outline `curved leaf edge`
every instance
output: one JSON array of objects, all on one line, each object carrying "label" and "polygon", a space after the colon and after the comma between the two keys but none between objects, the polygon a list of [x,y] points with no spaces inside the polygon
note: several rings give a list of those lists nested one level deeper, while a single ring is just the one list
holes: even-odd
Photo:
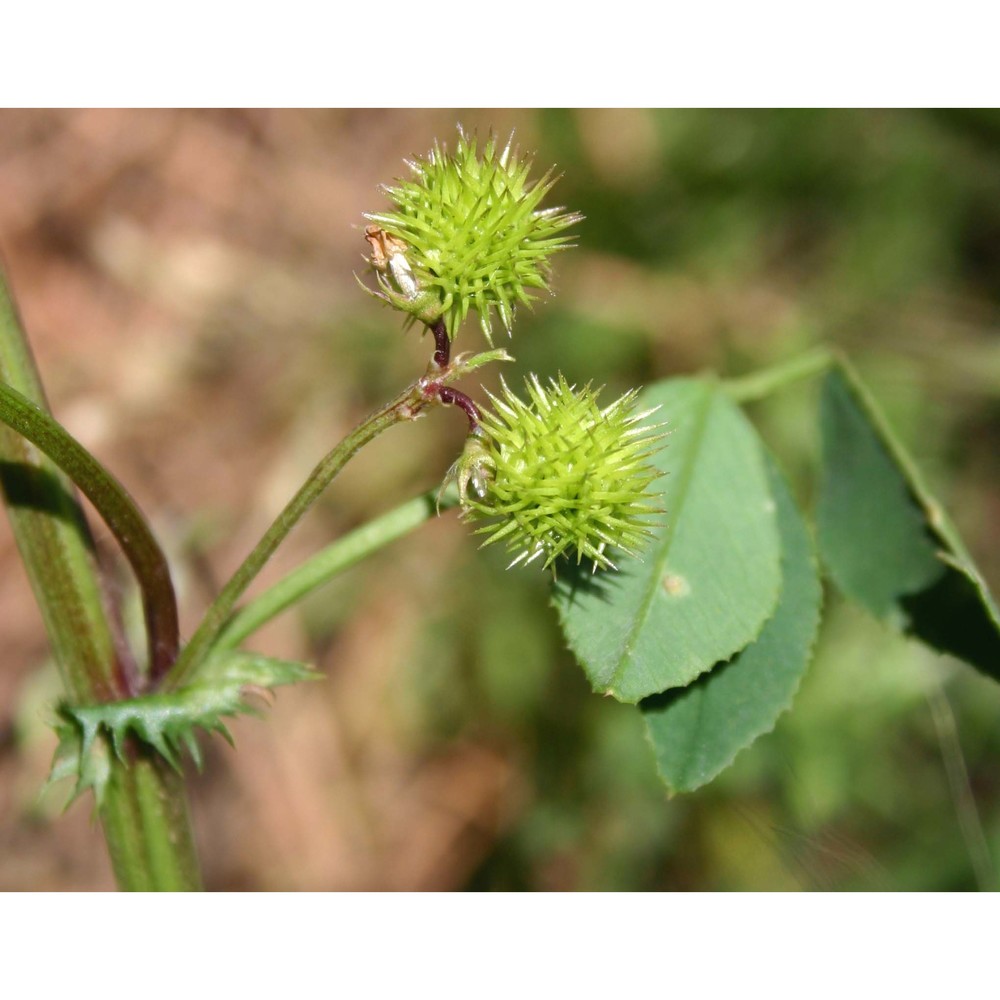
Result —
[{"label": "curved leaf edge", "polygon": [[[809,636],[802,652],[803,668],[783,699],[774,706],[774,714],[770,725],[757,731],[750,740],[723,757],[712,772],[700,779],[685,782],[664,773],[650,722],[641,702],[638,706],[645,716],[645,737],[656,762],[657,772],[671,796],[692,792],[708,784],[731,766],[740,755],[751,748],[758,740],[774,731],[781,717],[791,709],[806,674],[815,657],[823,614],[824,594],[818,550],[813,528],[792,496],[783,473],[774,457],[764,448],[769,481],[778,506],[779,530],[783,537],[782,556],[782,587],[775,611],[762,628],[761,635],[727,660],[719,662],[685,688],[672,689],[664,693],[683,697],[685,692],[697,686],[717,682],[722,676],[715,671],[728,666],[736,666],[742,657],[748,654],[767,632],[779,624],[787,595],[788,558],[787,544],[805,541],[808,572],[816,590],[816,599],[809,610]],[[643,700],[652,701],[656,696]],[[782,517],[786,522],[782,528]]]},{"label": "curved leaf edge", "polygon": [[[554,575],[548,603],[555,609],[566,647],[581,667],[593,694],[610,697],[623,704],[639,706],[644,698],[663,692],[650,691],[640,694],[623,691],[619,683],[609,683],[598,679],[598,661],[584,650],[574,647],[569,639],[565,604],[557,598],[558,578]],[[721,382],[710,373],[699,376],[676,376],[664,379],[647,386],[639,401],[641,405],[647,393],[666,383],[701,386],[718,394],[727,403],[732,403],[734,412],[740,419],[752,442],[761,464],[765,488],[770,491],[768,468],[770,456],[756,428],[741,405],[730,398]],[[767,597],[768,610],[760,619],[754,631],[748,634],[743,643],[732,650],[726,658],[707,663],[685,682],[663,689],[681,691],[705,676],[719,664],[727,662],[756,641],[776,612],[781,594],[780,574],[771,594]],[[600,587],[600,577],[571,563],[560,569],[564,576],[578,580],[583,589],[593,586]],[[634,557],[640,562],[644,561],[645,551]],[[669,438],[669,430],[663,437]],[[616,673],[621,673],[621,665]]]},{"label": "curved leaf edge", "polygon": [[921,470],[901,442],[856,368],[840,354],[826,376],[827,384],[839,377],[861,413],[868,421],[877,439],[903,480],[912,501],[923,517],[925,530],[937,549],[935,555],[941,566],[940,575],[921,590],[898,594],[899,605],[906,609],[909,621],[901,627],[879,614],[856,596],[850,587],[844,587],[824,556],[821,534],[816,538],[821,561],[827,576],[844,596],[866,607],[882,620],[939,653],[954,656],[1000,681],[1000,663],[984,663],[977,653],[956,645],[954,636],[947,636],[919,614],[920,607],[935,606],[952,585],[968,587],[985,616],[977,625],[976,634],[981,638],[988,630],[991,644],[996,647],[1000,633],[1000,606],[945,508],[928,487]]},{"label": "curved leaf edge", "polygon": [[929,488],[919,467],[904,447],[857,371],[844,357],[839,357],[834,370],[842,376],[865,414],[871,422],[882,444],[900,469],[915,500],[924,513],[929,530],[951,552],[941,551],[937,555],[944,565],[959,572],[971,582],[977,591],[988,614],[1000,629],[1000,608],[948,513]]}]

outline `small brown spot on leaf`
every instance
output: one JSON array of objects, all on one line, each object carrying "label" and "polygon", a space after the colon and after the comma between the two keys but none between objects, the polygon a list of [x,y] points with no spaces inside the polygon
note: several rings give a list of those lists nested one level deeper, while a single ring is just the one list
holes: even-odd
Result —
[{"label": "small brown spot on leaf", "polygon": [[687,595],[690,591],[688,581],[682,576],[668,572],[664,574],[661,582],[664,590],[670,597],[678,597]]}]

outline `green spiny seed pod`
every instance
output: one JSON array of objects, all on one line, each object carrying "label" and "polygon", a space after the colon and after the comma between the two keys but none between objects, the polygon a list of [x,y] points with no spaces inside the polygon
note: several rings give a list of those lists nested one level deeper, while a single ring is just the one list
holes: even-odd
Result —
[{"label": "green spiny seed pod", "polygon": [[[562,555],[574,557],[577,564],[588,558],[596,568],[616,568],[607,554],[610,549],[634,555],[651,533],[651,516],[658,512],[648,487],[661,473],[647,462],[660,438],[659,427],[643,423],[654,411],[633,412],[637,391],[630,391],[603,409],[597,402],[600,390],[570,386],[562,376],[543,387],[535,375],[525,382],[530,402],[523,401],[504,384],[500,397],[490,395],[495,411],[483,413],[479,436],[469,437],[473,447],[454,469],[467,516],[489,520],[476,532],[486,536],[485,545],[503,541],[515,557],[511,565],[543,559],[542,566],[549,567]],[[471,483],[477,496],[471,496],[467,487]]]},{"label": "green spiny seed pod", "polygon": [[557,179],[550,170],[535,184],[527,180],[532,164],[508,143],[500,150],[492,135],[479,152],[476,137],[469,138],[460,130],[454,155],[437,142],[426,158],[407,163],[415,177],[384,188],[395,210],[365,216],[370,222],[365,235],[372,249],[371,263],[379,274],[379,284],[386,300],[428,325],[443,318],[450,340],[471,309],[477,311],[486,340],[492,344],[492,311],[496,312],[509,335],[516,305],[533,301],[532,289],[549,289],[550,254],[571,244],[564,231],[583,217],[559,208],[539,209],[540,204]]}]

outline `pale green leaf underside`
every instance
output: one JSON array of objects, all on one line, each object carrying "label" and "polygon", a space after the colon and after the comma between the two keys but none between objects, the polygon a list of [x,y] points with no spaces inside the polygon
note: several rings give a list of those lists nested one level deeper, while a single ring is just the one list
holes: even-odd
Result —
[{"label": "pale green leaf underside", "polygon": [[843,364],[826,376],[821,403],[823,448],[821,481],[817,517],[817,537],[822,558],[838,588],[876,615],[942,651],[956,656],[1000,679],[1000,612],[982,577],[942,507],[921,482],[916,467],[892,433],[854,373]]},{"label": "pale green leaf underside", "polygon": [[658,502],[665,512],[652,540],[639,559],[622,559],[620,571],[591,575],[561,569],[553,597],[569,644],[596,690],[633,704],[646,696],[684,685],[753,641],[776,606],[780,584],[780,547],[776,519],[759,440],[742,413],[712,380],[670,379],[648,388],[635,404],[640,408],[661,407],[651,420],[664,423],[668,437],[653,461],[663,474],[650,489],[663,493]]},{"label": "pale green leaf underside", "polygon": [[727,662],[719,665],[684,689],[669,691],[644,700],[641,705],[661,776],[672,790],[689,792],[705,784],[727,767],[741,750],[772,729],[779,715],[789,707],[809,662],[819,623],[821,592],[810,536],[779,471],[769,462],[769,478],[776,503],[782,550],[782,588],[777,608],[756,640]]}]

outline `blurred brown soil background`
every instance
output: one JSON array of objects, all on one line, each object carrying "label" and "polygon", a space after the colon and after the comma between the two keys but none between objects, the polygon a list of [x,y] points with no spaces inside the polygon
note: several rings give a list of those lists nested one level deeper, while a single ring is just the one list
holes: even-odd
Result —
[{"label": "blurred brown soil background", "polygon": [[[1000,120],[983,113],[882,112],[366,111],[0,111],[0,249],[56,416],[120,478],[150,519],[176,570],[184,634],[320,457],[362,416],[422,372],[430,347],[356,287],[364,268],[363,213],[386,206],[377,186],[405,173],[402,161],[454,136],[454,126],[508,134],[565,173],[552,200],[586,213],[579,248],[555,259],[556,298],[518,317],[511,379],[530,370],[623,388],[709,367],[739,375],[822,342],[847,348],[954,515],[989,582],[1000,583]],[[997,693],[991,682],[897,639],[830,594],[821,645],[792,712],[706,790],[667,801],[634,711],[592,695],[553,625],[543,574],[507,574],[451,514],[431,522],[274,621],[251,641],[262,652],[316,663],[325,679],[280,692],[263,718],[234,721],[237,750],[205,738],[206,769],[191,779],[194,821],[208,888],[246,890],[688,888],[975,888],[969,849],[941,753],[963,754],[985,843],[1000,851]],[[46,724],[59,689],[38,615],[5,518],[0,530],[0,890],[112,889],[111,872],[88,799],[60,814],[65,788],[40,796],[56,741]],[[256,590],[365,519],[438,485],[462,443],[463,419],[445,410],[389,432],[354,459],[269,565]],[[816,444],[807,388],[754,408],[753,415],[807,505]],[[959,727],[949,748],[927,709],[928,685],[945,685]],[[107,534],[95,525],[100,550],[126,603],[135,597]]]}]

